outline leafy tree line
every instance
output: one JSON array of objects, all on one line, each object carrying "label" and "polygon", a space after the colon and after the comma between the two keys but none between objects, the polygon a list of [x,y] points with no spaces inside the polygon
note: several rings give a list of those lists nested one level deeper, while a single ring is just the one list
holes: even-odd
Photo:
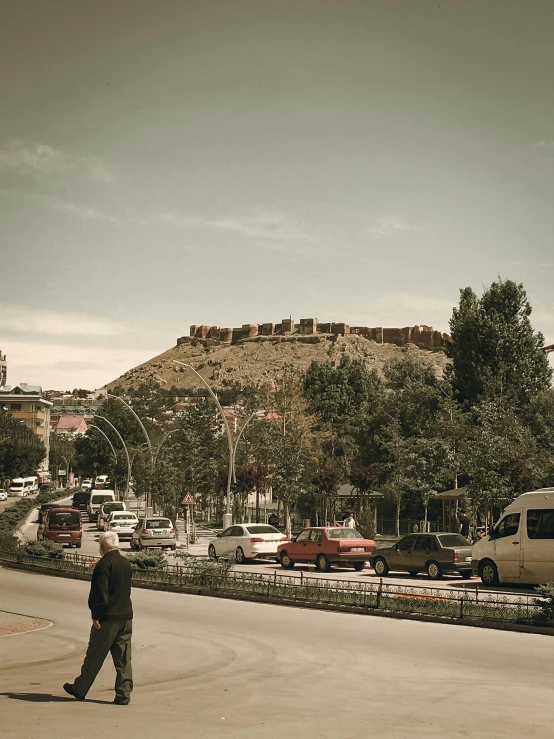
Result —
[{"label": "leafy tree line", "polygon": [[[460,486],[467,488],[474,518],[483,514],[486,505],[502,506],[518,494],[554,481],[554,392],[551,386],[552,374],[544,349],[544,338],[531,327],[531,309],[523,286],[510,281],[497,281],[478,296],[469,288],[462,289],[450,322],[452,341],[445,347],[451,362],[442,378],[425,362],[412,357],[408,349],[377,373],[360,360],[344,356],[338,364],[314,362],[301,377],[291,368],[274,378],[277,390],[272,393],[234,388],[219,395],[222,404],[232,404],[237,418],[234,440],[241,434],[236,453],[232,501],[234,521],[244,516],[248,494],[255,491],[257,498],[270,489],[279,501],[287,526],[293,509],[300,518],[330,520],[343,512],[337,492],[345,482],[355,488],[358,522],[370,533],[375,493],[384,497],[379,510],[395,517],[398,525],[401,516],[426,517],[429,509],[437,516],[434,493]],[[132,457],[132,473],[138,494],[150,491],[161,510],[174,514],[185,492],[192,492],[215,521],[224,513],[229,451],[217,409],[205,389],[161,388],[152,383],[130,391],[126,397],[143,421],[151,441],[150,451],[138,422],[118,400],[105,399],[100,412],[119,429]],[[100,432],[93,429],[76,442],[75,464],[90,475],[106,471],[124,488],[127,467],[120,441],[100,418],[94,422],[110,437],[116,455]]]}]

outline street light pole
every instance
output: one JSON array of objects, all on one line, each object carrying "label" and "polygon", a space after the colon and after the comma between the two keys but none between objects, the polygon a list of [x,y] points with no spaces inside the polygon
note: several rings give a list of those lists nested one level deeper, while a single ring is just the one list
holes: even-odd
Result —
[{"label": "street light pole", "polygon": [[119,438],[121,442],[126,455],[127,463],[127,484],[126,493],[128,496],[129,492],[131,475],[131,466],[129,454],[125,443],[123,438],[120,433],[110,420],[98,414],[94,413],[94,417],[104,420],[115,432]]},{"label": "street light pole", "polygon": [[223,530],[232,525],[231,500],[231,482],[234,476],[234,451],[231,433],[228,422],[222,407],[216,395],[211,388],[208,382],[190,365],[173,359],[173,362],[189,369],[196,375],[207,388],[209,392],[216,404],[222,417],[228,441],[229,451],[229,462],[227,483],[226,496],[226,511],[223,518]]},{"label": "street light pole", "polygon": [[88,428],[93,428],[100,432],[105,438],[110,446],[114,456],[114,459],[117,463],[117,454],[112,442],[104,431],[94,424],[90,423],[88,423]]},{"label": "street light pole", "polygon": [[[151,459],[151,477],[153,477],[153,453],[151,441],[149,436],[143,423],[138,415],[126,401],[122,398],[106,392],[107,397],[116,399],[123,403],[126,408],[131,412],[139,424],[142,430],[149,448],[150,455]],[[148,512],[148,499],[150,496],[150,503],[151,501],[151,494],[147,493],[146,496],[146,512]]]}]

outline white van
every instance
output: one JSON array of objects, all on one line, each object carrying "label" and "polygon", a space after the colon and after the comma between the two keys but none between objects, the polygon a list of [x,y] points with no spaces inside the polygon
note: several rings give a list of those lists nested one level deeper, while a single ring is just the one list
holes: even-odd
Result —
[{"label": "white van", "polygon": [[33,493],[38,492],[38,477],[36,476],[32,476],[24,478],[24,480],[29,491],[29,493]]},{"label": "white van", "polygon": [[89,521],[96,521],[98,516],[99,510],[103,503],[110,502],[115,502],[116,499],[114,490],[103,489],[99,491],[94,490],[91,492],[91,496],[87,506]]},{"label": "white van", "polygon": [[472,554],[472,564],[473,572],[481,577],[482,582],[486,585],[496,585],[501,582],[509,583],[542,584],[554,580],[554,488],[546,488],[520,495],[504,510],[502,516],[491,530],[490,534],[474,544]]},{"label": "white van", "polygon": [[27,482],[25,478],[14,478],[11,482],[9,490],[10,491],[10,495],[14,495],[20,497],[26,497],[29,493],[29,487]]}]

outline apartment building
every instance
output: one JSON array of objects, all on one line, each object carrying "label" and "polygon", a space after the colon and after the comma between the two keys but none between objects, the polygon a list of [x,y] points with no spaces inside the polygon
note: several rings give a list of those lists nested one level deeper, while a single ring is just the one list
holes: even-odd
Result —
[{"label": "apartment building", "polygon": [[48,470],[50,427],[50,409],[53,404],[42,396],[42,387],[21,383],[17,385],[8,385],[0,386],[0,407],[11,412],[13,418],[22,422],[35,433],[44,444],[47,450],[46,457],[43,463],[43,469]]}]

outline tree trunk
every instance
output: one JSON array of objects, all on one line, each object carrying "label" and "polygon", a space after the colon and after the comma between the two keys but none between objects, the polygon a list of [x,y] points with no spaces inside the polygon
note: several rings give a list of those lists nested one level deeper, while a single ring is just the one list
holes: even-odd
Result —
[{"label": "tree trunk", "polygon": [[399,537],[400,535],[400,526],[399,522],[400,516],[400,506],[401,500],[399,495],[397,498],[396,511],[395,524],[396,532],[396,536]]}]

